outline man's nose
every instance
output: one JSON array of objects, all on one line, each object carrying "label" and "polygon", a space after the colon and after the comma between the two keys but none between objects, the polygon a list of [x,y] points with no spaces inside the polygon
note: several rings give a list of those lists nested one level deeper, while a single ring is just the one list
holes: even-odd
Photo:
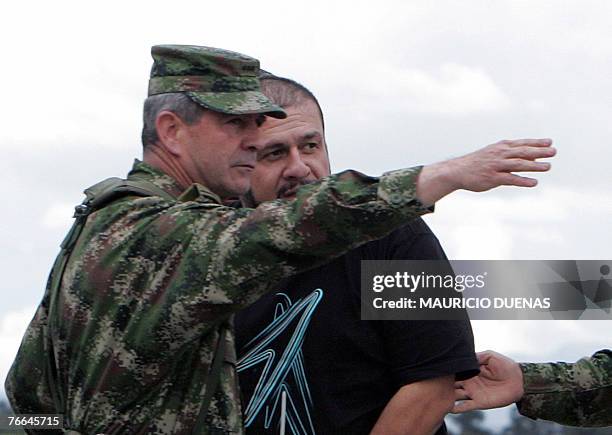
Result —
[{"label": "man's nose", "polygon": [[244,133],[242,144],[242,147],[248,151],[257,152],[263,148],[263,144],[260,138],[261,134],[259,129],[261,125],[261,122],[259,122],[258,117],[253,116],[250,121],[245,128],[243,133]]},{"label": "man's nose", "polygon": [[309,166],[305,164],[301,157],[299,150],[292,148],[289,152],[287,160],[287,164],[283,172],[283,176],[286,178],[299,179],[303,179],[309,176],[311,172]]}]

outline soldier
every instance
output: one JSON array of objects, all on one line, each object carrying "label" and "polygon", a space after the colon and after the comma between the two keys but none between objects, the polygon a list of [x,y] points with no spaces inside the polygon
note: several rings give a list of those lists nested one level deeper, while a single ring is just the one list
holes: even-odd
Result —
[{"label": "soldier", "polygon": [[478,409],[488,409],[502,407],[516,402],[519,413],[534,419],[540,418],[571,426],[587,426],[592,427],[612,425],[612,350],[601,350],[589,358],[583,358],[575,363],[517,363],[508,357],[492,351],[483,352],[478,354],[481,372],[477,377],[456,383],[456,400],[462,401],[455,405],[453,412],[460,413]]},{"label": "soldier", "polygon": [[254,209],[235,209],[224,205],[222,199],[246,193],[258,150],[257,133],[266,116],[283,117],[287,114],[259,92],[259,61],[237,53],[204,47],[164,45],[152,47],[153,65],[144,112],[143,161],[136,161],[126,180],[107,180],[86,190],[87,199],[75,212],[76,220],[53,267],[44,297],[25,335],[5,385],[13,409],[19,413],[62,413],[68,433],[134,433],[185,434],[242,433],[241,411],[235,371],[235,351],[231,315],[274,288],[283,278],[326,262],[360,244],[382,236],[429,209],[437,200],[459,188],[482,191],[504,184],[532,187],[536,181],[514,175],[511,171],[546,171],[549,166],[534,159],[554,155],[550,140],[505,141],[464,157],[424,167],[397,170],[374,179],[348,170],[308,186],[295,203],[269,202]]}]

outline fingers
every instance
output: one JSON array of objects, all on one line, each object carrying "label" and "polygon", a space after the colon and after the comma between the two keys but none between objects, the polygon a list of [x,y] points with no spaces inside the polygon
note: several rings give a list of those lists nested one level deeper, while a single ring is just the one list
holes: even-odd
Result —
[{"label": "fingers", "polygon": [[466,390],[460,388],[456,388],[454,392],[455,398],[455,400],[462,400],[471,399],[466,391]]},{"label": "fingers", "polygon": [[500,162],[499,167],[500,171],[511,172],[544,172],[549,171],[551,167],[550,163],[546,162],[537,162],[528,160],[524,160],[516,158],[514,159],[507,159]]},{"label": "fingers", "polygon": [[463,383],[461,382],[455,382],[455,404],[451,412],[456,413],[466,412],[475,409],[474,401],[470,400],[471,399],[465,390],[461,388]]},{"label": "fingers", "polygon": [[556,148],[550,147],[521,146],[512,146],[506,149],[505,154],[507,158],[517,158],[527,160],[535,160],[541,158],[549,158],[555,156],[557,151]]},{"label": "fingers", "polygon": [[495,164],[495,169],[498,173],[495,180],[499,185],[503,185],[523,187],[533,187],[537,185],[537,180],[513,174],[513,172],[548,172],[551,168],[550,162],[538,162],[537,159],[553,157],[557,153],[556,149],[551,146],[553,140],[546,138],[542,139],[531,139],[509,140],[502,141],[495,144],[490,149],[493,153],[493,155],[497,154],[497,161]]},{"label": "fingers", "polygon": [[538,182],[537,180],[532,178],[519,176],[514,174],[508,173],[500,174],[496,180],[498,181],[498,185],[514,186],[521,187],[527,187],[531,188],[536,186]]},{"label": "fingers", "polygon": [[450,185],[461,189],[480,192],[492,189],[502,185],[524,187],[534,187],[539,183],[535,179],[516,175],[515,172],[545,172],[550,170],[551,166],[549,162],[537,162],[538,159],[551,157],[556,154],[556,149],[551,147],[552,140],[547,139],[525,139],[501,141],[464,156],[450,160],[446,164],[446,175],[450,181]]},{"label": "fingers", "polygon": [[513,147],[529,146],[532,147],[548,147],[552,144],[552,140],[549,138],[543,138],[541,139],[528,139],[510,140],[506,140],[499,142],[507,145]]}]

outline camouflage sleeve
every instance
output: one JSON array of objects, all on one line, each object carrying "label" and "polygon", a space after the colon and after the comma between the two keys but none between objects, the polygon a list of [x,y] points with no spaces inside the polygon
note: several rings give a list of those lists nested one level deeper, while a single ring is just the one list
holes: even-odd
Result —
[{"label": "camouflage sleeve", "polygon": [[[128,345],[138,353],[153,354],[161,360],[187,343],[198,339],[217,326],[220,321],[272,289],[285,277],[319,265],[367,241],[382,237],[407,221],[428,211],[415,197],[415,186],[420,167],[390,172],[379,178],[368,177],[354,171],[346,171],[300,189],[294,202],[279,200],[266,203],[255,209],[234,209],[209,201],[196,200],[202,196],[189,190],[183,196],[192,196],[194,200],[171,202],[156,198],[127,198],[100,210],[87,224],[64,274],[64,282],[72,283],[66,292],[65,309],[76,319],[89,319],[94,312],[98,326],[111,321],[106,329],[117,322]],[[80,337],[81,328],[72,324],[71,329]]]},{"label": "camouflage sleeve", "polygon": [[525,396],[517,405],[520,413],[531,418],[539,418],[573,426],[607,426],[612,425],[612,350],[603,350],[596,353],[591,358],[584,358],[575,363],[524,363],[520,364],[524,377]]},{"label": "camouflage sleeve", "polygon": [[236,305],[233,310],[251,303],[271,289],[275,289],[278,282],[288,276],[320,265],[368,241],[382,237],[413,218],[429,211],[416,200],[415,181],[420,168],[414,168],[386,173],[380,179],[368,177],[351,170],[328,178],[321,183],[308,186],[302,190],[294,201],[276,201],[265,203],[256,209],[229,213],[228,222],[218,228],[221,232],[219,242],[214,241],[214,252],[208,284],[218,288]]}]

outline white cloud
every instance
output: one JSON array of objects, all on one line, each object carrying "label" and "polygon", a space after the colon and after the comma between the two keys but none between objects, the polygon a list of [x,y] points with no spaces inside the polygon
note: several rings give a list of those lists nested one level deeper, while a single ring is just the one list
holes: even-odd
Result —
[{"label": "white cloud", "polygon": [[612,332],[609,326],[609,321],[562,320],[536,321],[498,321],[482,320],[472,322],[475,338],[476,350],[481,351],[491,349],[510,356],[527,358],[531,361],[545,361],[554,358],[564,358],[568,360],[574,360],[603,348],[610,348],[612,344]]},{"label": "white cloud", "polygon": [[612,214],[612,193],[605,191],[589,191],[543,187],[527,191],[517,192],[503,191],[504,194],[493,192],[482,194],[460,192],[443,199],[437,206],[436,213],[426,218],[443,244],[450,258],[455,259],[590,259],[603,258],[602,249],[594,250],[598,246],[611,246],[612,234],[602,230]]},{"label": "white cloud", "polygon": [[68,230],[73,220],[72,218],[74,210],[74,205],[69,203],[54,203],[42,213],[42,226],[47,229],[58,230],[57,232],[61,232],[61,230]]},{"label": "white cloud", "polygon": [[446,246],[453,246],[453,258],[458,259],[472,259],[476,260],[483,259],[505,259],[512,255],[513,243],[511,231],[509,231],[508,225],[496,220],[491,220],[484,223],[456,225],[452,227],[443,239]]},{"label": "white cloud", "polygon": [[[336,80],[343,83],[335,92],[339,94],[336,99],[369,108],[376,107],[386,107],[392,112],[403,111],[435,115],[467,116],[472,114],[495,112],[511,107],[511,100],[482,68],[445,62],[433,70],[403,67],[380,61],[369,64],[366,70],[357,65],[351,66],[345,62],[331,67],[330,73],[337,75]],[[346,66],[355,72],[346,77]]]},{"label": "white cloud", "polygon": [[[0,354],[0,384],[2,386],[14,359],[26,329],[35,312],[35,308],[29,307],[18,310],[9,312],[0,319],[0,348],[2,351]],[[4,392],[4,388],[0,388],[0,392]]]},{"label": "white cloud", "polygon": [[[23,88],[36,81],[36,77],[21,73],[7,77],[16,85],[6,91],[5,96],[11,103],[11,110],[8,115],[11,127],[0,129],[0,149],[38,149],[43,148],[56,151],[60,157],[60,151],[76,147],[94,147],[99,151],[100,147],[118,148],[126,146],[126,138],[132,138],[131,143],[137,143],[141,113],[140,105],[144,96],[134,95],[123,95],[114,89],[112,80],[93,73],[89,76],[64,76],[50,77],[55,86],[45,89],[41,99],[34,101],[23,97]],[[31,112],[34,104],[39,112],[44,112],[45,116],[36,116]],[[70,70],[77,70],[80,66],[69,63],[64,66]],[[95,69],[96,65],[90,65],[89,69]]]},{"label": "white cloud", "polygon": [[417,112],[451,115],[469,115],[477,112],[501,110],[509,106],[510,100],[487,73],[479,68],[449,63],[441,66],[438,71],[433,73],[416,69],[404,69],[387,67],[375,73],[384,78],[385,84],[384,88],[371,89],[373,93],[378,93],[385,101],[394,100],[398,106]]}]

